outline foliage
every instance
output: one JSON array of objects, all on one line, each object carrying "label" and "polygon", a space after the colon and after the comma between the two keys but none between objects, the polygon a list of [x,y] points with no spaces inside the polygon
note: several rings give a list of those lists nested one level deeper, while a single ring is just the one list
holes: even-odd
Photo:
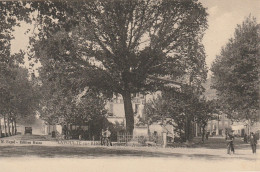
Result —
[{"label": "foliage", "polygon": [[[124,123],[120,123],[116,121],[115,124],[109,122],[107,126],[111,132],[111,141],[117,141],[117,137],[118,133],[126,132],[124,125]],[[106,128],[106,124],[105,126],[104,130]]]},{"label": "foliage", "polygon": [[[181,91],[172,88],[168,88],[163,91],[161,95],[151,101],[146,105],[145,110],[148,120],[155,121],[162,121],[163,123],[167,123],[173,125],[175,130],[181,137],[185,137],[182,135],[185,134],[187,140],[189,133],[187,130],[187,124],[188,126],[187,120],[195,121],[205,128],[209,120],[212,119],[214,112],[217,112],[215,107],[216,107],[213,101],[207,101],[203,98],[201,98],[195,93],[191,92],[190,88],[187,88]],[[173,120],[173,121],[165,119],[169,118]]]},{"label": "foliage", "polygon": [[84,90],[73,89],[74,82],[67,76],[61,73],[59,69],[55,68],[56,67],[52,68],[53,72],[49,73],[46,72],[44,67],[41,68],[39,77],[41,84],[41,96],[40,117],[50,124],[58,124],[56,123],[64,124],[68,124],[66,123],[77,125],[87,125],[91,121],[97,118],[103,117],[106,113],[105,106],[106,101],[105,97],[100,94],[94,90],[85,88]]},{"label": "foliage", "polygon": [[164,101],[167,101],[163,99],[161,95],[158,95],[155,99],[155,97],[147,103],[145,105],[145,114],[148,120],[148,125],[152,124],[154,122],[158,121],[162,121],[162,119],[166,117],[168,113],[167,103]]},{"label": "foliage", "polygon": [[[14,122],[14,124],[19,123],[30,123],[34,122],[35,117],[38,106],[39,100],[37,88],[34,84],[32,80],[29,80],[28,74],[28,70],[17,66],[15,67],[9,68],[8,75],[2,78],[4,82],[5,86],[1,88],[4,92],[2,90],[0,99],[1,101],[0,110],[0,114],[7,122],[7,127],[10,129],[9,124]],[[9,130],[8,128],[9,136],[10,134]]]},{"label": "foliage", "polygon": [[227,113],[229,118],[235,120],[251,120],[251,122],[259,120],[259,86],[260,84],[259,79],[260,67],[259,69],[260,45],[260,25],[256,21],[254,17],[249,16],[242,24],[237,26],[234,34],[234,38],[230,39],[226,46],[222,48],[220,55],[218,56],[213,64],[211,69],[213,73],[213,77],[212,78],[213,82],[212,87],[217,90],[217,94],[223,110]]},{"label": "foliage", "polygon": [[[18,60],[11,57],[11,49],[10,40],[14,38],[12,34],[14,30],[14,26],[19,26],[19,22],[17,21],[24,20],[30,23],[30,18],[27,16],[29,15],[31,11],[30,9],[26,7],[26,2],[13,1],[9,1],[5,2],[6,1],[1,1],[0,4],[0,65],[4,65],[2,64],[4,63],[9,64],[15,61],[16,60]],[[21,60],[23,59],[18,59]]]},{"label": "foliage", "polygon": [[7,106],[6,104],[10,103],[11,96],[10,93],[10,85],[9,85],[15,77],[16,73],[15,71],[18,66],[19,63],[22,63],[23,58],[23,54],[11,55],[11,46],[10,42],[13,37],[12,32],[14,27],[19,25],[19,24],[18,20],[27,19],[28,13],[29,15],[30,10],[25,7],[25,3],[21,2],[0,2],[0,96],[0,110],[4,114],[3,109]]},{"label": "foliage", "polygon": [[93,135],[95,139],[95,140],[100,139],[101,135],[102,129],[105,131],[108,128],[111,133],[110,139],[112,140],[110,141],[117,141],[117,137],[119,132],[125,132],[125,128],[123,123],[116,122],[114,123],[109,122],[106,118],[100,116],[90,121],[89,122],[90,130],[88,130],[90,137],[87,139],[92,139]]},{"label": "foliage", "polygon": [[130,1],[120,0],[92,0],[88,1],[60,1],[32,2],[31,7],[37,9],[39,15],[36,21],[39,26],[39,34],[32,40],[35,55],[42,64],[61,65],[62,73],[70,74],[74,76],[81,76],[78,85],[81,89],[87,86],[112,93],[121,94],[124,100],[127,130],[132,132],[134,123],[133,111],[131,103],[131,94],[139,92],[153,91],[163,84],[151,78],[168,76],[175,79],[190,71],[203,72],[205,66],[204,51],[201,41],[202,36],[206,26],[206,15],[205,8],[199,3],[195,1],[163,0],[164,1],[150,0],[134,0]]},{"label": "foliage", "polygon": [[28,71],[29,70],[19,67],[15,69],[16,74],[12,81],[12,82],[9,83],[10,87],[10,92],[11,98],[9,106],[9,113],[16,115],[20,115],[21,117],[30,116],[35,116],[35,112],[38,107],[39,100],[38,89],[37,85],[32,81],[34,80],[29,80]]},{"label": "foliage", "polygon": [[139,136],[137,139],[138,143],[140,143],[142,145],[146,145],[147,140],[145,136]]},{"label": "foliage", "polygon": [[[28,80],[27,71],[18,66],[23,62],[24,54],[23,52],[13,55],[11,53],[11,40],[14,38],[12,34],[15,26],[19,26],[19,21],[23,20],[30,23],[29,13],[32,11],[26,2],[16,1],[1,1],[0,4],[0,117],[4,117],[7,121],[8,135],[10,135],[10,128],[9,124],[13,122],[16,126],[16,119],[21,119],[34,115],[34,110],[37,105],[35,98],[34,91],[33,84]],[[12,133],[14,133],[13,130],[12,128]]]}]

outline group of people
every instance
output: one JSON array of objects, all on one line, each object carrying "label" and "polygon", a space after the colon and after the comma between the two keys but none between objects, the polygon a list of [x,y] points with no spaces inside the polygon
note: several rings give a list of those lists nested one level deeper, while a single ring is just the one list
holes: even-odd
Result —
[{"label": "group of people", "polygon": [[102,129],[101,134],[101,145],[110,146],[112,146],[112,143],[110,139],[111,137],[111,131],[110,133],[109,128],[107,128],[104,132],[104,129]]},{"label": "group of people", "polygon": [[[234,155],[235,151],[234,146],[234,137],[233,132],[227,135],[229,136],[225,139],[228,141],[227,146],[227,152],[229,155],[232,151]],[[249,138],[250,144],[252,149],[252,153],[255,154],[256,152],[257,139],[255,134],[252,132],[251,131]],[[247,143],[247,135],[245,135],[244,140],[245,143]]]}]

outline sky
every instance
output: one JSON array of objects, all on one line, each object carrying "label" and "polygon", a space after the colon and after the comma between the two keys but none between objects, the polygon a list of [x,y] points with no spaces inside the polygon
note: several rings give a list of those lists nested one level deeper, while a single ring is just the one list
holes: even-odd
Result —
[{"label": "sky", "polygon": [[258,23],[260,23],[260,0],[199,0],[203,5],[203,6],[207,8],[208,18],[208,28],[205,33],[203,40],[203,44],[204,44],[207,57],[206,62],[209,69],[217,54],[218,56],[222,47],[225,46],[229,39],[232,38],[236,28],[238,24],[242,24],[246,17],[247,17],[251,14],[252,16],[256,17]]},{"label": "sky", "polygon": [[[208,69],[216,57],[220,52],[221,48],[227,43],[229,39],[233,37],[234,31],[238,24],[242,24],[243,20],[251,14],[253,16],[257,18],[258,23],[260,23],[260,0],[199,0],[207,10],[208,16],[208,28],[205,33],[203,40],[203,44],[204,44],[207,57],[206,58],[206,62]],[[14,34],[15,38],[12,42],[12,52],[14,53],[19,51],[19,49],[26,49],[29,43],[29,35],[24,34],[29,27],[32,28],[34,27],[23,24],[21,28],[17,28]],[[28,64],[28,62],[25,63]]]}]

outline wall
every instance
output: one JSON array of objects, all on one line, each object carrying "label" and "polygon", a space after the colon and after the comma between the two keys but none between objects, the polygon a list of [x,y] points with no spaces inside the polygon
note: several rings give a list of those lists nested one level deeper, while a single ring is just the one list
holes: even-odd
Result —
[{"label": "wall", "polygon": [[[125,121],[125,113],[123,99],[121,95],[116,96],[114,95],[113,99],[107,103],[105,107],[108,111],[109,117],[108,115],[108,119],[109,121],[114,123],[116,121],[120,122]],[[137,95],[133,95],[132,100],[132,105],[133,111],[135,115],[135,122],[139,121],[137,120],[136,120],[138,116],[145,119],[144,112],[145,96],[144,96],[140,94],[135,94]]]},{"label": "wall", "polygon": [[133,135],[134,137],[139,136],[148,136],[148,128],[146,127],[135,127],[133,133]]},{"label": "wall", "polygon": [[215,133],[217,135],[225,135],[225,129],[227,128],[231,128],[231,120],[227,118],[225,114],[220,114],[219,117],[219,121],[217,120],[212,120],[208,121],[208,124],[206,128],[207,131],[211,133],[209,134]]},{"label": "wall", "polygon": [[167,136],[174,137],[174,129],[172,125],[167,125],[163,126],[159,124],[153,123],[155,124],[153,124],[149,126],[149,130],[151,134],[155,132],[156,131],[158,135],[162,135],[163,131],[164,132],[168,133]]}]

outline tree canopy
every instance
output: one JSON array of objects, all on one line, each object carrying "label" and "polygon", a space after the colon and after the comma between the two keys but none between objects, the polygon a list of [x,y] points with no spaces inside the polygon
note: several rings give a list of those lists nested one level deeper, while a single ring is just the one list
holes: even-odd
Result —
[{"label": "tree canopy", "polygon": [[[10,131],[9,122],[14,122],[17,118],[22,119],[29,116],[35,115],[35,109],[37,106],[37,99],[34,90],[34,83],[29,80],[28,71],[20,66],[24,61],[24,53],[21,52],[17,54],[11,54],[11,40],[14,39],[13,35],[14,27],[19,25],[22,20],[27,22],[31,21],[29,16],[32,11],[30,7],[26,5],[26,2],[16,1],[1,1],[0,4],[0,114],[5,120],[7,119],[8,127],[8,133],[10,136]],[[6,126],[6,120],[4,125]]]},{"label": "tree canopy", "polygon": [[39,58],[42,63],[53,63],[62,62],[64,72],[81,76],[81,81],[79,86],[86,87],[84,86],[94,87],[109,92],[120,94],[123,96],[126,117],[127,129],[131,132],[134,126],[134,122],[133,111],[131,103],[131,93],[144,92],[156,90],[162,84],[149,76],[160,77],[168,77],[175,79],[188,72],[195,71],[203,73],[205,68],[205,60],[204,49],[201,43],[201,39],[206,26],[206,15],[205,8],[198,2],[193,1],[165,0],[161,1],[153,0],[133,0],[129,1],[121,0],[91,0],[89,1],[65,1],[43,2],[34,2],[30,5],[38,10],[38,17],[36,21],[39,26],[39,33],[34,41],[33,38],[35,56]]},{"label": "tree canopy", "polygon": [[259,78],[260,68],[259,66],[260,62],[260,25],[257,23],[255,18],[249,15],[242,24],[237,26],[235,30],[234,37],[229,40],[225,47],[223,47],[221,53],[216,58],[213,64],[211,69],[213,73],[212,82],[213,80],[212,88],[216,89],[218,97],[222,107],[231,119],[238,120],[251,120],[251,122],[259,120],[259,88],[260,82]]}]

